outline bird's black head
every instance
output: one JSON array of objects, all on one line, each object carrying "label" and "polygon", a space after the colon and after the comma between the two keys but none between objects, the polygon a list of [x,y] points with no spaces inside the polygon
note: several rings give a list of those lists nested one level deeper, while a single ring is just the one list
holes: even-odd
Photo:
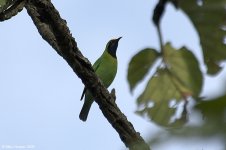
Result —
[{"label": "bird's black head", "polygon": [[116,58],[116,53],[118,45],[119,40],[123,37],[118,37],[120,38],[110,40],[108,43],[106,48],[107,48],[108,53],[110,53],[112,57]]}]

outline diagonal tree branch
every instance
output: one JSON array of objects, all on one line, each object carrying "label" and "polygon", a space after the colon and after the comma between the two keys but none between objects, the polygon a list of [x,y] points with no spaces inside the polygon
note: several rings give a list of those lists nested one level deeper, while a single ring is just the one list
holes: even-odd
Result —
[{"label": "diagonal tree branch", "polygon": [[39,32],[43,39],[47,41],[57,52],[61,56],[66,60],[73,70],[82,81],[87,88],[89,89],[102,112],[109,122],[114,128],[118,133],[121,139],[127,147],[131,150],[150,150],[149,146],[145,142],[138,132],[136,132],[132,124],[128,121],[126,117],[120,110],[117,106],[112,96],[104,86],[95,73],[89,61],[82,55],[77,46],[76,42],[72,36],[69,29],[66,24],[66,21],[61,18],[58,11],[54,7],[50,0],[28,0],[25,6],[29,15],[30,15]]}]

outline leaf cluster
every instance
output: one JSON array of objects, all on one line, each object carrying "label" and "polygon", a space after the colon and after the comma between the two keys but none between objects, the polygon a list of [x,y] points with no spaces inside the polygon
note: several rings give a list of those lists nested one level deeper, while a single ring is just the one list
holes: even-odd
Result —
[{"label": "leaf cluster", "polygon": [[[158,31],[161,50],[157,50],[152,48],[146,48],[141,50],[136,54],[134,55],[129,64],[127,79],[129,83],[131,92],[147,75],[149,79],[144,90],[137,99],[138,108],[137,113],[141,115],[146,115],[154,122],[164,127],[178,127],[183,125],[188,122],[187,106],[188,102],[192,99],[198,102],[201,100],[200,95],[203,85],[203,78],[207,75],[217,75],[221,70],[221,62],[226,60],[226,47],[225,43],[226,31],[226,8],[225,10],[226,0],[218,0],[214,1],[210,0],[201,1],[191,0],[159,0],[158,4],[156,5],[152,19]],[[165,6],[171,3],[177,8],[183,10],[185,14],[189,17],[199,35],[204,61],[208,72],[201,72],[199,62],[194,54],[185,46],[178,49],[173,47],[169,42],[163,44],[160,26],[161,19],[164,13]],[[184,104],[182,112],[180,116],[174,117],[180,103]],[[155,74],[149,75],[149,70],[154,70]]]}]

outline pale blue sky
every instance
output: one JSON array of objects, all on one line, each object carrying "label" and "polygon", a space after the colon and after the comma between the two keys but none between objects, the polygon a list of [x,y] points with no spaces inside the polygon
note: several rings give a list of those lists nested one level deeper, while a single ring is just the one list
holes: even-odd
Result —
[{"label": "pale blue sky", "polygon": [[[93,105],[87,121],[85,123],[79,120],[78,115],[83,104],[80,100],[81,93],[83,89],[83,85],[78,77],[74,74],[72,70],[62,58],[42,39],[25,10],[23,10],[20,14],[8,21],[0,22],[0,39],[1,43],[0,56],[0,122],[0,150],[2,145],[34,145],[36,150],[48,150],[52,149],[59,150],[88,150],[92,149],[105,150],[116,150],[125,149],[118,135],[103,116],[97,105]],[[115,88],[117,96],[117,103],[119,107],[133,124],[136,130],[145,138],[159,131],[160,128],[133,113],[136,109],[135,100],[145,86],[144,84],[139,85],[133,95],[130,94],[128,84],[126,79],[128,63],[132,56],[141,49],[147,47],[158,48],[158,39],[156,30],[150,20],[153,8],[157,1],[132,1],[126,0],[122,1],[118,0],[110,1],[99,0],[93,1],[84,0],[70,1],[65,2],[61,1],[53,0],[53,2],[63,18],[67,20],[68,25],[82,52],[92,63],[100,56],[108,40],[122,36],[117,53],[119,64],[118,72],[115,80],[110,88]],[[180,11],[176,11],[172,6],[169,6],[162,23],[164,41],[171,41],[174,47],[180,47],[186,44],[198,57],[202,61],[198,37],[191,23]],[[208,146],[203,141],[193,145],[193,150],[222,150],[223,148],[216,149],[215,142],[210,141]],[[210,86],[205,86],[204,91],[204,95],[218,86],[219,82],[209,79]],[[154,149],[156,150],[169,150],[169,145]],[[180,149],[180,145],[174,145],[171,150]],[[213,145],[215,149],[211,149]]]}]

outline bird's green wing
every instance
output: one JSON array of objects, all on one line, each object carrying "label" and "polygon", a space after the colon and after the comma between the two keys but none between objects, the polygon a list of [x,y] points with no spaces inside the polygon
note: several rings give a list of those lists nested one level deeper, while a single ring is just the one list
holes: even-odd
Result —
[{"label": "bird's green wing", "polygon": [[95,72],[96,72],[100,65],[102,61],[101,57],[94,63],[93,68]]},{"label": "bird's green wing", "polygon": [[[101,59],[100,58],[94,63],[93,68],[95,72],[96,72],[96,71],[99,67],[101,63]],[[80,100],[82,100],[85,94],[87,89],[86,88],[85,86],[81,96]]]}]

